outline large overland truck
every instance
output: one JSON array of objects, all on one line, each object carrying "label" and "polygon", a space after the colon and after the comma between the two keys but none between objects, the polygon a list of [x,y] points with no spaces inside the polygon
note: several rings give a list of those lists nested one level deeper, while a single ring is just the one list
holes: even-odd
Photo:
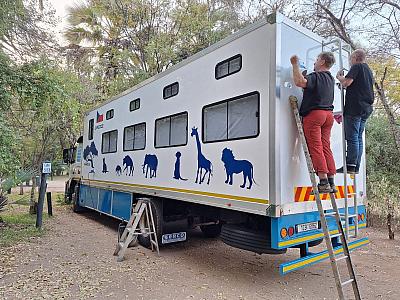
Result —
[{"label": "large overland truck", "polygon": [[[130,218],[132,207],[139,198],[148,198],[154,207],[156,228],[160,244],[185,240],[187,227],[199,226],[207,237],[219,237],[229,245],[258,253],[281,254],[291,247],[298,247],[303,257],[280,268],[283,274],[328,257],[322,253],[312,256],[307,249],[321,242],[323,237],[316,203],[312,194],[306,163],[288,98],[291,94],[301,99],[303,91],[293,83],[289,58],[296,53],[300,58],[305,72],[312,72],[314,59],[323,49],[323,39],[281,15],[274,14],[239,31],[87,112],[84,118],[83,137],[78,140],[71,164],[71,177],[66,186],[66,194],[72,201],[76,211],[86,208],[126,221]],[[355,218],[359,219],[358,228],[365,228],[365,161],[363,161],[358,179],[357,195],[358,203],[357,216],[350,219],[350,230],[355,227]],[[332,148],[337,165],[342,166],[342,141],[340,125],[336,124],[332,132]],[[344,208],[343,177],[338,175],[336,181],[339,191],[336,195],[338,207]],[[340,89],[335,89],[335,111],[341,111]],[[366,238],[348,244],[351,249],[367,244]],[[322,203],[326,210],[332,209],[328,197],[324,194]],[[140,243],[146,246],[150,245],[148,236],[140,236]],[[353,201],[349,201],[349,212],[354,213]],[[180,222],[185,224],[185,228],[173,226]],[[331,71],[334,75],[339,70],[336,65]],[[346,62],[348,54],[343,51],[343,58]],[[66,149],[65,158],[71,157]],[[330,229],[336,231],[332,222]]]}]

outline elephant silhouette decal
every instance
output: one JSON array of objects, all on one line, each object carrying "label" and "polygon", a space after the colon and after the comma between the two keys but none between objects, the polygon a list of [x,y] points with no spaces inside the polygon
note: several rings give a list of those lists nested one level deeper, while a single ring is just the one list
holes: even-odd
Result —
[{"label": "elephant silhouette decal", "polygon": [[175,153],[176,159],[174,171],[174,175],[173,178],[178,180],[182,180],[184,181],[188,180],[181,177],[180,170],[180,162],[181,154],[179,151]]},{"label": "elephant silhouette decal", "polygon": [[147,178],[148,174],[149,169],[150,171],[150,178],[156,177],[157,170],[158,164],[158,159],[156,155],[150,154],[146,154],[145,157],[143,165],[143,174],[145,174],[145,178]]},{"label": "elephant silhouette decal", "polygon": [[226,148],[222,150],[222,155],[221,159],[224,164],[226,172],[227,179],[226,179],[225,183],[231,185],[233,184],[233,174],[238,174],[243,173],[243,184],[239,186],[243,189],[246,185],[246,181],[248,178],[249,184],[247,189],[251,189],[253,182],[255,183],[254,178],[253,166],[252,163],[246,160],[236,160],[231,149]]},{"label": "elephant silhouette decal", "polygon": [[[204,180],[208,172],[208,177],[207,184],[211,183],[210,182],[210,176],[212,176],[212,168],[213,170],[212,164],[202,153],[201,148],[201,144],[199,138],[198,129],[194,127],[193,126],[191,134],[192,138],[194,136],[196,140],[197,150],[197,156],[198,164],[196,178],[195,183],[199,183],[200,185]],[[202,177],[202,172],[204,168],[205,172],[203,176]]]},{"label": "elephant silhouette decal", "polygon": [[130,156],[126,155],[123,160],[123,164],[124,168],[123,170],[125,173],[125,175],[132,176],[133,176],[134,170],[134,164],[132,158]]}]

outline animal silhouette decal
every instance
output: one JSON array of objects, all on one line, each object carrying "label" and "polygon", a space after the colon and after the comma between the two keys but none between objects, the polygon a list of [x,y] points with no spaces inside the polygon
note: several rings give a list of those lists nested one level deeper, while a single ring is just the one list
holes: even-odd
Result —
[{"label": "animal silhouette decal", "polygon": [[89,173],[95,173],[94,168],[93,158],[96,156],[98,156],[98,151],[96,147],[94,142],[91,142],[90,147],[89,145],[87,146],[86,147],[83,152],[83,157],[85,161],[85,165],[90,165],[91,167],[91,171],[90,169]]},{"label": "animal silhouette decal", "polygon": [[250,161],[244,160],[236,160],[231,149],[225,148],[222,152],[221,160],[223,161],[225,167],[227,179],[226,179],[225,183],[231,185],[233,184],[233,174],[243,173],[243,184],[239,186],[243,189],[246,185],[246,178],[249,182],[247,189],[251,189],[254,179],[253,166]]},{"label": "animal silhouette decal", "polygon": [[[143,165],[143,174],[145,174],[145,178],[147,178],[148,174],[149,169],[150,171],[150,178],[156,177],[158,163],[158,159],[156,155],[148,154],[146,154],[145,157]],[[146,172],[145,170],[146,168]]]},{"label": "animal silhouette decal", "polygon": [[116,174],[116,175],[120,176],[122,174],[122,170],[120,165],[117,165],[115,170]]},{"label": "animal silhouette decal", "polygon": [[106,163],[105,158],[103,158],[103,162],[102,173],[107,173],[108,171]]},{"label": "animal silhouette decal", "polygon": [[182,180],[186,181],[187,179],[182,178],[180,174],[180,162],[181,154],[179,151],[175,153],[176,159],[175,165],[174,174],[173,178],[178,180]]},{"label": "animal silhouette decal", "polygon": [[123,160],[123,164],[124,168],[123,170],[125,173],[125,175],[132,176],[133,176],[134,170],[134,164],[132,158],[130,156],[126,155]]},{"label": "animal silhouette decal", "polygon": [[[199,183],[200,185],[204,180],[208,172],[208,178],[207,183],[208,185],[210,181],[210,177],[212,174],[212,163],[202,154],[201,149],[201,144],[199,138],[198,129],[194,127],[193,126],[191,134],[192,138],[194,136],[196,140],[197,148],[197,156],[198,164],[196,178],[195,183]],[[202,172],[204,168],[205,172],[203,176],[202,177]]]}]

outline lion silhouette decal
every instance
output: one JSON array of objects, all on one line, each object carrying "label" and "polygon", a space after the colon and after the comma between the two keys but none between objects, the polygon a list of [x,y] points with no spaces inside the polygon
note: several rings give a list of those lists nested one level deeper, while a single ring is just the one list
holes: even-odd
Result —
[{"label": "lion silhouette decal", "polygon": [[247,189],[251,189],[254,180],[253,167],[252,163],[246,160],[236,160],[231,149],[226,148],[222,150],[222,155],[221,159],[224,164],[226,172],[227,178],[225,183],[231,185],[233,184],[233,174],[238,174],[243,173],[243,184],[239,186],[243,189],[246,185],[247,178],[249,182]]}]

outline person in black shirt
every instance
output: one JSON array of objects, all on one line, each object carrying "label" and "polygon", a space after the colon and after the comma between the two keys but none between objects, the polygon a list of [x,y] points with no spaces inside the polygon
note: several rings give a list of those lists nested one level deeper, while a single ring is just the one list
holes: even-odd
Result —
[{"label": "person in black shirt", "polygon": [[[363,150],[363,140],[362,136],[364,131],[366,121],[373,111],[374,92],[373,94],[373,74],[369,67],[365,62],[366,56],[364,50],[358,49],[350,55],[350,63],[351,67],[346,76],[343,76],[343,70],[339,71],[336,77],[346,90],[345,103],[343,114],[344,118],[345,138],[347,143],[346,165],[348,174],[358,174]],[[343,166],[336,171],[343,174]]]},{"label": "person in black shirt", "polygon": [[303,124],[304,132],[315,172],[317,173],[320,180],[318,187],[320,193],[337,192],[334,183],[334,176],[336,172],[335,164],[330,146],[330,139],[331,131],[334,121],[333,113],[334,89],[335,80],[329,71],[331,67],[335,62],[334,55],[330,52],[322,52],[317,58],[314,64],[314,71],[304,77],[300,71],[298,56],[292,56],[290,60],[293,68],[294,83],[299,87],[304,89],[302,102],[299,113],[303,118]]}]

